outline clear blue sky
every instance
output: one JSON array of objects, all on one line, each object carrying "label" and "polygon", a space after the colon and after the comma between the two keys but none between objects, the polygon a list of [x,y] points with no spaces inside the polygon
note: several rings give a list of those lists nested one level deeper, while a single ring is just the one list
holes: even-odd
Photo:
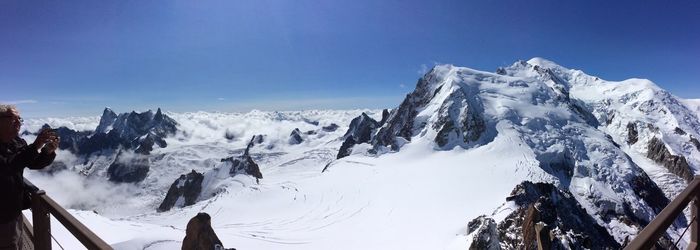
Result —
[{"label": "clear blue sky", "polygon": [[18,103],[25,116],[99,115],[103,107],[109,106],[120,112],[160,107],[173,111],[244,111],[254,108],[266,110],[291,110],[321,108],[376,108],[397,106],[407,92],[411,91],[424,68],[439,62],[491,71],[519,60],[537,56],[611,80],[620,80],[631,77],[648,78],[677,95],[686,98],[700,98],[700,1],[335,1],[129,1],[5,1],[0,1],[0,100]]}]

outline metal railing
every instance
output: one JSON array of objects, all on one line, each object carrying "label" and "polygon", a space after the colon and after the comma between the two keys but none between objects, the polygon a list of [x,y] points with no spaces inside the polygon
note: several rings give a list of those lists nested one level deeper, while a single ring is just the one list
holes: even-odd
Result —
[{"label": "metal railing", "polygon": [[672,201],[638,234],[636,238],[625,247],[625,249],[635,250],[640,249],[651,249],[676,219],[683,214],[683,210],[693,201],[691,208],[691,219],[688,224],[690,232],[690,241],[686,249],[700,249],[698,244],[700,237],[700,216],[698,216],[700,205],[700,176],[696,175],[684,190]]},{"label": "metal railing", "polygon": [[88,249],[112,249],[112,247],[105,242],[58,204],[43,191],[38,188],[25,178],[24,181],[30,192],[33,225],[29,225],[25,217],[24,221],[26,230],[33,232],[29,237],[33,243],[34,249],[41,250],[49,250],[52,248],[51,239],[51,233],[50,216],[52,215],[73,235]]}]

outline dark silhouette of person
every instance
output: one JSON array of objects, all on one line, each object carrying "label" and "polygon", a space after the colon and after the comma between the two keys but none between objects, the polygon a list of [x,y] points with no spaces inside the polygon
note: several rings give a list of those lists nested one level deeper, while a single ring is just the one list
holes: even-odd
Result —
[{"label": "dark silhouette of person", "polygon": [[0,250],[11,249],[22,249],[22,243],[23,222],[22,215],[24,187],[23,172],[25,167],[32,169],[41,169],[51,164],[56,156],[55,152],[59,144],[59,138],[51,129],[45,129],[39,132],[34,142],[28,145],[25,140],[19,137],[19,132],[23,121],[16,107],[9,105],[0,105]]}]

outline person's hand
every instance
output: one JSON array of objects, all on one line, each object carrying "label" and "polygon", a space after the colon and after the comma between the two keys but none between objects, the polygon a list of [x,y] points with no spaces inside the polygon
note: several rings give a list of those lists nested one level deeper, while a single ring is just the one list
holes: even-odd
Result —
[{"label": "person's hand", "polygon": [[45,145],[43,148],[42,152],[49,154],[54,153],[57,148],[58,148],[60,141],[60,137],[56,136],[57,137],[53,140],[52,140],[45,144]]},{"label": "person's hand", "polygon": [[37,136],[33,144],[35,145],[36,149],[41,149],[45,144],[58,139],[57,135],[50,129],[42,129]]}]

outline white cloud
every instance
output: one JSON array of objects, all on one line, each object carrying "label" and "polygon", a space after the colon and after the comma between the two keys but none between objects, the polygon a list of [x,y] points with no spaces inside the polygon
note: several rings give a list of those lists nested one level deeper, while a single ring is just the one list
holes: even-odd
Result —
[{"label": "white cloud", "polygon": [[10,104],[14,105],[25,104],[34,104],[39,102],[37,100],[29,99],[24,99],[26,100],[22,100],[6,101],[0,101],[0,103]]},{"label": "white cloud", "polygon": [[400,88],[405,88],[406,86],[406,85],[402,83],[400,84],[399,85]]},{"label": "white cloud", "polygon": [[421,64],[419,70],[416,72],[420,75],[423,75],[429,71],[427,70],[429,70],[427,65],[425,64]]},{"label": "white cloud", "polygon": [[226,106],[226,111],[246,112],[254,109],[271,111],[314,110],[332,109],[336,110],[340,110],[364,108],[383,108],[392,107],[401,101],[402,95],[395,96],[346,97],[338,98],[322,98],[288,99],[284,98],[274,99],[264,99],[242,102],[231,103]]},{"label": "white cloud", "polygon": [[219,101],[223,101],[226,99],[222,97],[220,97],[216,99]]}]

